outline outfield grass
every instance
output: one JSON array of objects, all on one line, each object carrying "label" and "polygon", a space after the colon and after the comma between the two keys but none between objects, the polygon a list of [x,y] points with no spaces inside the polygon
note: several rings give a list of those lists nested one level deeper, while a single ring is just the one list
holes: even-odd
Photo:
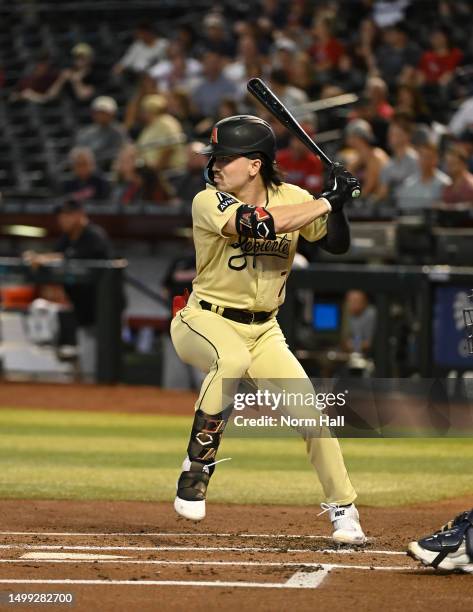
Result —
[{"label": "outfield grass", "polygon": [[[0,413],[0,498],[110,499],[121,500],[173,500],[175,485],[189,433],[190,417],[2,409]],[[352,479],[359,493],[359,503],[377,506],[404,504],[459,496],[473,492],[473,445],[470,439],[433,439],[345,440],[341,442]],[[239,439],[227,437],[222,444],[219,457],[232,457],[232,461],[223,463],[216,471],[209,496],[212,501],[227,502],[297,504],[316,504],[323,497],[316,477],[306,457],[304,444],[299,439]]]}]

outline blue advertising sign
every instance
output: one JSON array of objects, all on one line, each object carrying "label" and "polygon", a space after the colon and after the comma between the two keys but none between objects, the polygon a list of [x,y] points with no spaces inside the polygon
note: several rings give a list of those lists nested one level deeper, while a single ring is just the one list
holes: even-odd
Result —
[{"label": "blue advertising sign", "polygon": [[441,286],[434,289],[433,329],[434,357],[434,362],[437,366],[450,368],[473,369],[473,356],[468,353],[465,323],[463,313],[463,308],[471,308],[471,302],[469,298],[472,289],[468,287]]}]

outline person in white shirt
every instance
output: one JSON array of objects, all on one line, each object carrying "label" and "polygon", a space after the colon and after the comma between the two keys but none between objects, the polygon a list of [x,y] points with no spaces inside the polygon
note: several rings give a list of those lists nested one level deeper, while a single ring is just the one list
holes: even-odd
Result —
[{"label": "person in white shirt", "polygon": [[158,37],[152,25],[147,23],[140,23],[136,28],[134,35],[135,40],[129,47],[124,55],[113,68],[113,74],[119,75],[126,71],[137,74],[140,74],[159,61],[165,58],[168,45],[168,40]]},{"label": "person in white shirt", "polygon": [[186,56],[182,47],[178,42],[175,41],[170,43],[168,48],[167,59],[162,60],[152,66],[148,71],[149,76],[153,79],[161,93],[165,93],[173,90],[177,88],[190,92],[193,88],[197,86],[199,78],[202,72],[202,64],[198,60]]},{"label": "person in white shirt", "polygon": [[439,157],[437,145],[431,142],[427,142],[417,147],[419,169],[415,174],[407,178],[399,189],[397,202],[399,209],[403,212],[418,210],[429,208],[434,204],[442,201],[442,194],[444,187],[451,184],[451,179],[438,168]]},{"label": "person in white shirt", "polygon": [[473,95],[463,102],[451,119],[449,125],[449,130],[454,136],[459,137],[469,126],[473,126]]}]

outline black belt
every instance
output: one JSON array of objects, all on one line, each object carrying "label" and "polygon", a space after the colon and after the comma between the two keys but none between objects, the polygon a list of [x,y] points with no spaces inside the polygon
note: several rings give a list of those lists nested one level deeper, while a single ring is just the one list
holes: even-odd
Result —
[{"label": "black belt", "polygon": [[213,305],[205,300],[200,300],[200,304],[202,309],[215,312],[226,318],[237,322],[246,324],[257,323],[261,323],[268,320],[272,316],[272,312],[253,312],[244,310],[229,308],[225,308]]}]

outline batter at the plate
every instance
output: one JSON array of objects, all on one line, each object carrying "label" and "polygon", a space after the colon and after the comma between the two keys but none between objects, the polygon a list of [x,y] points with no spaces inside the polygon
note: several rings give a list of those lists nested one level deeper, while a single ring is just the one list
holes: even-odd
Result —
[{"label": "batter at the plate", "polygon": [[[186,457],[183,463],[174,506],[177,513],[191,520],[204,519],[206,491],[215,466],[218,447],[231,410],[222,406],[222,380],[249,377],[253,379],[300,379],[302,385],[310,385],[309,380],[301,365],[287,346],[275,315],[285,296],[285,285],[295,255],[299,234],[332,253],[344,253],[349,247],[349,226],[342,208],[358,185],[357,180],[342,167],[334,167],[332,187],[316,198],[302,188],[282,182],[275,163],[275,136],[269,124],[257,117],[244,115],[227,118],[217,123],[213,129],[210,144],[203,150],[209,157],[207,168],[208,187],[195,196],[192,207],[197,273],[188,303],[176,313],[171,325],[171,336],[180,359],[207,372],[198,399]],[[335,541],[350,544],[362,544],[366,541],[354,502],[356,494],[346,470],[338,441],[326,432],[318,437],[306,437],[307,452],[323,487]]]}]

